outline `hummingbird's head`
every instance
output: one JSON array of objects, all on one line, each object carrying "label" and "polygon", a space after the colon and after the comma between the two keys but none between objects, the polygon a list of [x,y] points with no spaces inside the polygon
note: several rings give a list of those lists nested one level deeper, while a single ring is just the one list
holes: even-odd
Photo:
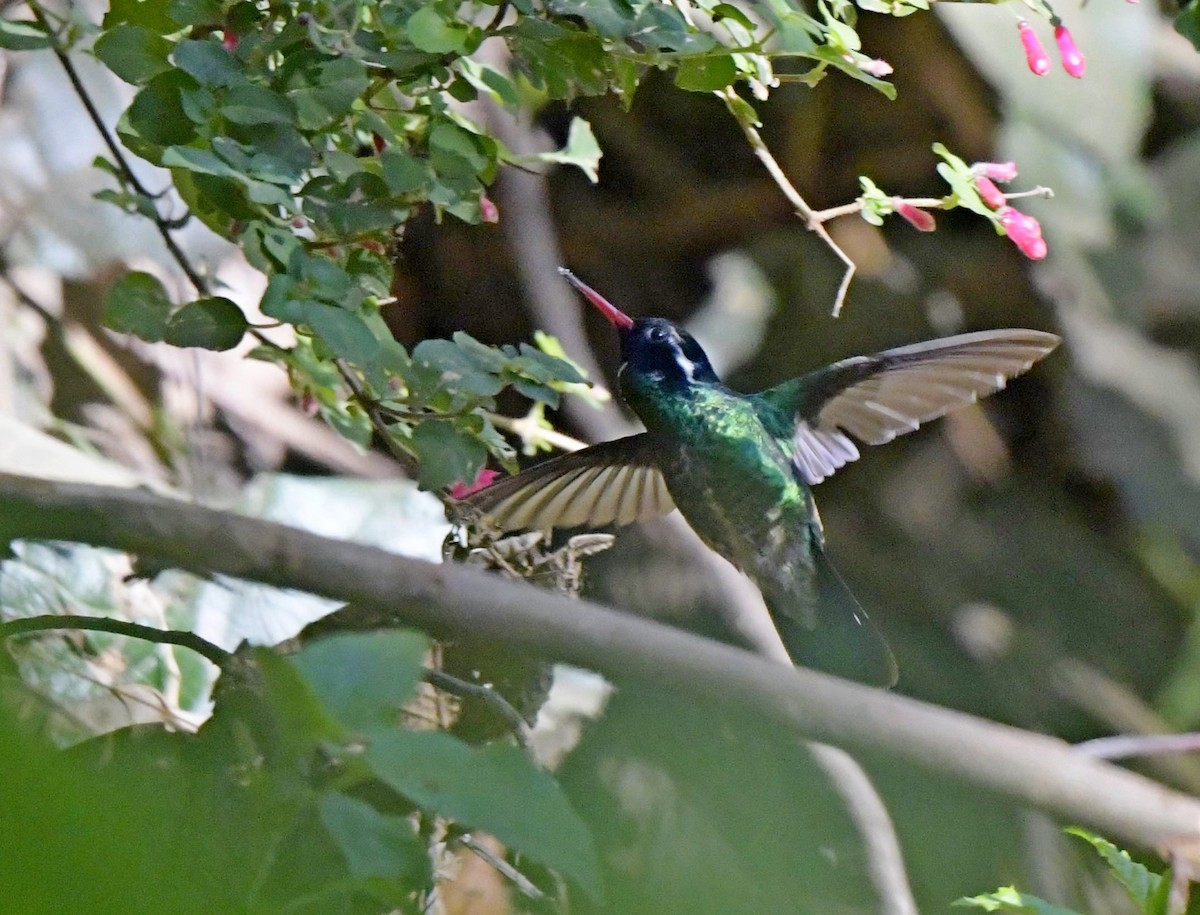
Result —
[{"label": "hummingbird's head", "polygon": [[664,318],[631,318],[563,267],[560,271],[613,325],[619,333],[623,374],[627,368],[657,384],[675,388],[684,388],[694,382],[718,382],[717,377],[703,349],[693,337]]}]

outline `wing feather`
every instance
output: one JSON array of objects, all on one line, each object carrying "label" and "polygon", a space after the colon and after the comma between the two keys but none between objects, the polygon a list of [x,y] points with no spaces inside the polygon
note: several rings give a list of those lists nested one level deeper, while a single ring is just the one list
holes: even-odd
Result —
[{"label": "wing feather", "polygon": [[1009,379],[1024,372],[1055,348],[1061,339],[1053,334],[1030,330],[1000,330],[966,334],[893,349],[871,356],[850,358],[760,394],[765,403],[794,412],[795,430],[793,441],[794,465],[802,480],[815,485],[860,455],[851,438],[870,445],[885,443],[955,409],[1002,389]]},{"label": "wing feather", "polygon": [[675,507],[655,460],[650,439],[644,432],[553,458],[512,477],[504,478],[460,501],[460,513],[469,516],[487,518],[502,531],[564,527],[599,527],[611,524],[625,524],[669,513]]}]

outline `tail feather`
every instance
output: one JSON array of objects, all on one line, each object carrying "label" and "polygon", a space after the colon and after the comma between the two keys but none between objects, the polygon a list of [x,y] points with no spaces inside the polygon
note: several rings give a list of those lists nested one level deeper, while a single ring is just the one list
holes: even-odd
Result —
[{"label": "tail feather", "polygon": [[814,572],[811,578],[787,590],[769,589],[776,593],[763,593],[787,652],[796,664],[866,683],[887,687],[893,686],[898,680],[898,667],[890,647],[822,551],[817,547],[813,551]]}]

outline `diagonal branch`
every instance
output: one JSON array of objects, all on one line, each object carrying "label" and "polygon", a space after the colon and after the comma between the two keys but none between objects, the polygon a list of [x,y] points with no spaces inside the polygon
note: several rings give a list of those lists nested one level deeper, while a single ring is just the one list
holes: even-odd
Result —
[{"label": "diagonal branch", "polygon": [[740,126],[752,150],[808,228],[816,234],[844,264],[845,270],[835,297],[832,313],[834,317],[839,316],[852,280],[858,267],[849,256],[833,239],[824,225],[820,214],[811,207],[791,182],[766,144],[754,123],[739,110],[739,103],[744,104],[731,86],[717,93]]},{"label": "diagonal branch", "polygon": [[[52,50],[63,68],[68,79],[126,182],[140,195],[150,198],[154,197],[138,178],[117,142],[108,128],[90,96],[69,56],[60,43],[44,12],[37,3],[30,3],[29,7],[38,23],[44,28],[53,41]],[[171,234],[171,223],[156,212],[153,221],[169,252],[199,294],[206,295],[210,292],[209,285],[190,262]]]},{"label": "diagonal branch", "polygon": [[0,537],[79,541],[143,554],[202,575],[216,572],[309,591],[356,604],[308,627],[305,638],[342,630],[413,626],[444,636],[462,633],[602,672],[617,681],[651,684],[721,708],[762,716],[799,735],[849,748],[880,750],[923,767],[988,788],[1127,841],[1161,847],[1200,839],[1200,801],[1145,778],[1072,751],[1064,742],[803,669],[789,669],[736,648],[587,602],[571,599],[464,566],[433,564],[136,490],[52,482],[0,474]]}]

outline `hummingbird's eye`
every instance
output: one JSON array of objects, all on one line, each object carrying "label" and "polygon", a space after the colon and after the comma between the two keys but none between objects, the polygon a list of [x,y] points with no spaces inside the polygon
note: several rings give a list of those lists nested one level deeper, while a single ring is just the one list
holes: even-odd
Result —
[{"label": "hummingbird's eye", "polygon": [[665,328],[656,326],[649,331],[649,339],[654,342],[664,342],[667,338],[667,332]]}]

